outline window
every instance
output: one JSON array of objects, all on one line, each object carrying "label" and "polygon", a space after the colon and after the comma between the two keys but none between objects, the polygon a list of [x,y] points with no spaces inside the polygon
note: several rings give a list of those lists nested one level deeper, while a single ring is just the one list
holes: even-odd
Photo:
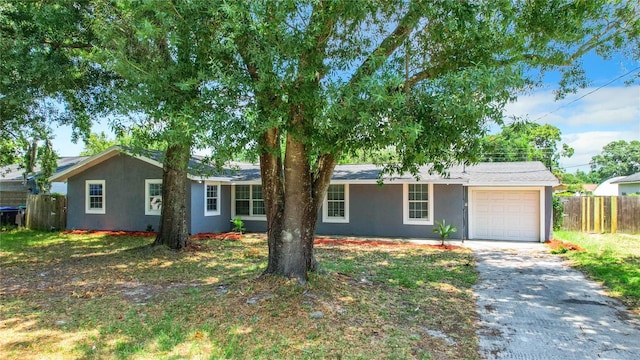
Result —
[{"label": "window", "polygon": [[105,195],[105,180],[86,180],[86,195],[85,199],[86,203],[86,213],[93,214],[106,214]]},{"label": "window", "polygon": [[323,222],[332,223],[349,223],[349,208],[348,204],[349,186],[348,184],[330,184],[323,205]]},{"label": "window", "polygon": [[145,179],[145,215],[160,215],[162,206],[162,179]]},{"label": "window", "polygon": [[404,224],[433,225],[433,203],[432,198],[433,188],[433,184],[403,184],[403,210]]},{"label": "window", "polygon": [[205,183],[205,200],[204,198],[205,206],[205,216],[220,215],[219,200],[220,188],[220,184]]},{"label": "window", "polygon": [[243,218],[251,218],[264,220],[266,215],[264,201],[262,193],[262,185],[234,185],[234,215]]}]

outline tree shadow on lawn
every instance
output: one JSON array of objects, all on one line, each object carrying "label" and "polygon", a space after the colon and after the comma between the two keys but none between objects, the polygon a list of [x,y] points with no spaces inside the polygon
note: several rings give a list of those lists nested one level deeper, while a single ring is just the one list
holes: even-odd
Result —
[{"label": "tree shadow on lawn", "polygon": [[[14,249],[2,261],[3,275],[0,281],[0,295],[3,304],[0,354],[8,358],[36,352],[79,357],[129,357],[133,356],[224,357],[246,358],[257,357],[295,358],[306,357],[335,357],[345,354],[368,357],[412,357],[421,356],[477,358],[473,323],[474,313],[469,288],[476,273],[468,270],[470,257],[435,251],[351,251],[344,248],[317,247],[317,255],[326,271],[313,275],[305,288],[284,279],[274,278],[255,281],[266,264],[266,245],[255,246],[233,241],[205,241],[207,250],[193,253],[143,247],[153,239],[119,237],[71,238],[61,241],[49,240]],[[429,335],[427,330],[442,334],[447,340]],[[319,318],[310,318],[316,312],[323,312]]]},{"label": "tree shadow on lawn", "polygon": [[614,256],[611,251],[606,250],[601,253],[596,254],[587,252],[577,252],[569,254],[569,258],[575,260],[572,265],[587,274],[591,279],[602,282],[610,291],[611,296],[618,298],[636,315],[640,316],[640,256],[628,256],[624,257]]}]

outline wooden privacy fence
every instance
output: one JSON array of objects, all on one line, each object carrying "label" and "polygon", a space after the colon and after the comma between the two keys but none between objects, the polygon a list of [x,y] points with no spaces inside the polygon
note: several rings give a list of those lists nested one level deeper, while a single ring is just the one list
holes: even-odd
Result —
[{"label": "wooden privacy fence", "polygon": [[634,196],[607,196],[599,197],[561,197],[560,200],[563,204],[563,222],[561,228],[565,230],[586,232],[593,233],[614,233],[618,232],[634,234],[640,233],[640,197]]},{"label": "wooden privacy fence", "polygon": [[27,228],[37,230],[61,230],[66,228],[66,197],[63,195],[46,195],[38,194],[36,195],[29,195],[27,199],[26,226]]}]

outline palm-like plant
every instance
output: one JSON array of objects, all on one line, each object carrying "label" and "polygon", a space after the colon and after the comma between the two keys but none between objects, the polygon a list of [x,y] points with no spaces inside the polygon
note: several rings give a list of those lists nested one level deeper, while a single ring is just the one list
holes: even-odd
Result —
[{"label": "palm-like plant", "polygon": [[436,221],[436,226],[433,230],[434,233],[438,233],[440,236],[441,241],[441,245],[444,245],[444,241],[452,235],[450,234],[457,232],[457,228],[455,226],[448,224],[446,224],[446,222],[443,218],[442,222],[440,222]]}]

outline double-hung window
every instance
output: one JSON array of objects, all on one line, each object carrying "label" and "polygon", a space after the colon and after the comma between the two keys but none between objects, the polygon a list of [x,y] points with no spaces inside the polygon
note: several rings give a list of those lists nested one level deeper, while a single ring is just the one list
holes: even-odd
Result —
[{"label": "double-hung window", "polygon": [[86,206],[85,209],[86,213],[91,214],[106,214],[105,189],[105,180],[88,180],[85,182],[86,186],[85,202]]},{"label": "double-hung window", "polygon": [[433,199],[432,201],[433,188],[433,184],[403,184],[403,210],[404,224],[431,225],[433,224]]},{"label": "double-hung window", "polygon": [[262,191],[262,185],[234,185],[234,215],[243,218],[265,219],[265,214],[266,216],[264,201]]},{"label": "double-hung window", "polygon": [[162,179],[145,179],[145,215],[160,215],[162,206]]},{"label": "double-hung window", "polygon": [[331,184],[328,188],[326,196],[323,205],[323,222],[328,223],[349,223],[349,184]]},{"label": "double-hung window", "polygon": [[220,185],[212,183],[205,183],[205,196],[204,200],[205,206],[205,216],[220,215]]}]

